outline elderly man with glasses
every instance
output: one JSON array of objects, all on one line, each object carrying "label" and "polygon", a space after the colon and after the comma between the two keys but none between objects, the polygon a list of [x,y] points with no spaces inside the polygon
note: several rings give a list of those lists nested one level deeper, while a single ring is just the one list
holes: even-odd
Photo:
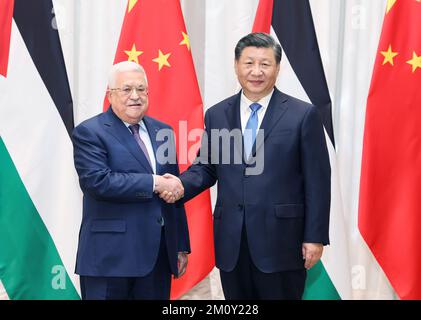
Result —
[{"label": "elderly man with glasses", "polygon": [[[177,206],[166,203],[157,195],[165,189],[175,194],[181,194],[185,191],[172,180],[164,178],[160,175],[169,172],[177,176],[179,172],[176,160],[174,139],[171,128],[165,124],[145,115],[148,108],[148,86],[145,70],[136,63],[125,61],[113,66],[110,73],[108,96],[111,105],[107,111],[83,122],[74,129],[73,136],[75,166],[79,176],[80,186],[83,192],[83,217],[80,231],[76,267],[76,273],[80,275],[82,299],[169,299],[171,276],[179,277],[184,274],[187,264],[187,254],[190,250],[187,221],[183,206]],[[167,142],[174,161],[161,161],[157,151],[163,143],[156,138],[159,130],[166,130],[171,133]]]}]

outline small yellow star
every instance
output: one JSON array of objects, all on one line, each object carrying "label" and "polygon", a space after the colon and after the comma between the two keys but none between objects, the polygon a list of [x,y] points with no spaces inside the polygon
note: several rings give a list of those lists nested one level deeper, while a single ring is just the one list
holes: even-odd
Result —
[{"label": "small yellow star", "polygon": [[411,60],[405,62],[411,65],[412,65],[412,72],[414,73],[417,68],[421,68],[421,56],[416,56],[418,55],[414,52],[413,51],[413,55]]},{"label": "small yellow star", "polygon": [[129,0],[128,7],[128,13],[130,13],[130,12],[138,1],[139,0]]},{"label": "small yellow star", "polygon": [[386,13],[389,13],[390,10],[396,2],[398,0],[387,0],[387,9]]},{"label": "small yellow star", "polygon": [[381,51],[381,53],[384,57],[384,59],[382,65],[389,63],[393,66],[394,65],[393,58],[398,54],[397,52],[393,52],[391,48],[391,46],[390,44],[387,51]]},{"label": "small yellow star", "polygon": [[186,33],[182,32],[183,40],[178,44],[181,45],[186,45],[189,51],[190,51],[190,43],[188,35]]},{"label": "small yellow star", "polygon": [[138,57],[144,52],[142,51],[137,51],[136,46],[134,43],[131,50],[127,50],[123,51],[128,55],[128,61],[133,61],[139,64]]},{"label": "small yellow star", "polygon": [[155,62],[159,64],[159,71],[161,70],[164,65],[170,67],[170,65],[168,61],[168,59],[171,54],[172,53],[164,54],[162,53],[160,49],[159,52],[159,56],[151,61]]}]

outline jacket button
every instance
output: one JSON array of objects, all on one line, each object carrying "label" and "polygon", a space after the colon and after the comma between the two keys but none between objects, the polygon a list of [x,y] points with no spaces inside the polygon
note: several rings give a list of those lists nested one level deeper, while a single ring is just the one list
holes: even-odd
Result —
[{"label": "jacket button", "polygon": [[158,218],[157,221],[162,227],[164,221],[162,216]]},{"label": "jacket button", "polygon": [[238,207],[239,210],[243,210],[244,206],[241,204],[239,204]]}]

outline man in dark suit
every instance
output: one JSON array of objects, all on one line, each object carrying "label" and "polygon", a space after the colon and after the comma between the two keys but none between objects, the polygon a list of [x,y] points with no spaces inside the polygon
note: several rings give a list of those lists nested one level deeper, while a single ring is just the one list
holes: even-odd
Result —
[{"label": "man in dark suit", "polygon": [[[113,66],[110,73],[108,97],[111,105],[107,111],[85,121],[76,127],[73,132],[74,154],[75,165],[83,195],[83,217],[80,231],[76,267],[76,273],[80,275],[82,299],[169,299],[172,273],[178,278],[184,273],[187,263],[187,255],[190,251],[187,222],[184,208],[165,203],[157,194],[164,189],[176,194],[184,192],[177,184],[159,175],[168,172],[178,177],[178,166],[176,162],[173,134],[169,126],[145,115],[148,108],[148,85],[144,69],[136,63],[126,61]],[[158,150],[165,143],[156,138],[159,130],[170,132],[167,140],[169,159],[160,159]]]},{"label": "man in dark suit", "polygon": [[[194,164],[180,176],[184,191],[184,202],[217,183],[217,198],[214,214],[214,232],[216,264],[220,272],[225,299],[302,299],[307,270],[320,259],[324,245],[328,244],[330,200],[330,167],[323,126],[314,106],[280,92],[275,86],[280,67],[281,49],[271,36],[263,33],[254,33],[246,36],[239,41],[235,49],[235,71],[242,88],[241,92],[213,106],[206,112],[205,121],[206,129],[199,155]],[[180,196],[164,191],[160,197],[171,202],[177,200]],[[177,178],[167,175],[169,179],[177,180]]]}]

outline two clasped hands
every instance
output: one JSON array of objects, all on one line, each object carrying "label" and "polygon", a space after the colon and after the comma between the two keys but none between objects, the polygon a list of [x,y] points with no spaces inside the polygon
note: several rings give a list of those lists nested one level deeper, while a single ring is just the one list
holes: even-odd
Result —
[{"label": "two clasped hands", "polygon": [[159,194],[160,198],[169,203],[173,203],[177,201],[184,196],[184,188],[180,179],[172,174],[167,173],[161,176],[157,175],[155,177],[155,187],[154,192]]}]

